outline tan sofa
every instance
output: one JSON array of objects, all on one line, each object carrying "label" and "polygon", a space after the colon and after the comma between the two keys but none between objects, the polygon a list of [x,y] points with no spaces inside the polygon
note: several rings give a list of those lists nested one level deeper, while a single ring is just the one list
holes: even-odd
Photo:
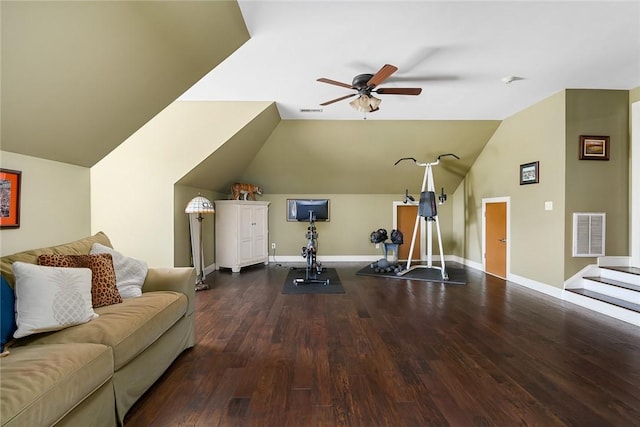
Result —
[{"label": "tan sofa", "polygon": [[[122,424],[126,413],[184,350],[194,345],[194,323],[195,273],[193,268],[150,268],[144,282],[141,297],[124,299],[122,303],[94,309],[99,317],[87,323],[58,331],[33,335],[18,339],[10,348],[10,354],[0,359],[0,426],[110,426]],[[102,233],[63,245],[18,253],[0,258],[0,271],[13,287],[14,281],[11,264],[16,261],[36,263],[39,254],[88,254],[94,242],[112,247],[108,237]]]}]

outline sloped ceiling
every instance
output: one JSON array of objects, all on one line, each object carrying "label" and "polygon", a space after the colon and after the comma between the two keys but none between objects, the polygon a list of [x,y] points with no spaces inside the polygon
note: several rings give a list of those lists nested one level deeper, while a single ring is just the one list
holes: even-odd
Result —
[{"label": "sloped ceiling", "polygon": [[[596,2],[385,1],[131,1],[105,2],[77,1],[0,1],[2,25],[1,150],[91,167],[174,100],[223,102],[268,101],[276,105],[183,178],[181,184],[226,192],[229,182],[240,180],[259,183],[270,193],[397,193],[398,189],[419,187],[423,170],[407,163],[392,166],[402,156],[430,162],[441,153],[455,152],[462,160],[448,159],[434,171],[438,184],[454,190],[502,119],[567,88],[629,89],[640,86],[640,2]],[[386,87],[413,86],[424,88],[420,97],[386,96],[378,113],[365,115],[351,109],[345,100],[328,106],[320,112],[302,112],[319,107],[318,103],[344,95],[348,89],[316,82],[319,76],[347,82],[358,73],[374,73],[384,63],[396,64],[400,70],[387,81]],[[523,78],[507,85],[499,80],[508,74]],[[284,119],[274,127],[275,116]]]},{"label": "sloped ceiling", "polygon": [[228,1],[182,1],[178,2],[134,1],[117,2],[71,1],[3,1],[1,5],[2,32],[1,121],[1,146],[2,150],[88,167],[92,166],[244,43],[249,36],[237,3]]},{"label": "sloped ceiling", "polygon": [[433,172],[437,185],[451,191],[455,190],[500,123],[499,121],[318,121],[282,120],[242,175],[242,181],[257,183],[268,193],[285,194],[289,193],[298,194],[310,193],[323,194],[386,194],[403,193],[406,188],[415,194],[420,191],[425,168],[416,166],[412,161],[404,161],[397,165],[393,165],[402,157],[414,157],[419,162],[434,162],[440,154],[453,153],[461,158],[446,157]]}]

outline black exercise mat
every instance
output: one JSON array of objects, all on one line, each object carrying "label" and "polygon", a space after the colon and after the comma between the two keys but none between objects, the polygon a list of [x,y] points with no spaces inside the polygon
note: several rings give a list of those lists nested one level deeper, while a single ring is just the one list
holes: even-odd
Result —
[{"label": "black exercise mat", "polygon": [[451,284],[459,284],[464,285],[467,283],[467,279],[465,270],[461,268],[446,267],[446,271],[449,277],[447,281],[442,279],[441,270],[433,268],[416,268],[403,275],[398,275],[393,272],[377,273],[368,265],[360,270],[355,274],[368,276],[392,278],[410,280],[415,280]]},{"label": "black exercise mat", "polygon": [[329,284],[325,285],[320,283],[302,284],[295,285],[293,282],[297,278],[305,278],[305,268],[296,268],[289,271],[282,290],[282,294],[340,294],[345,292],[335,268],[324,268],[321,274],[318,275],[317,278],[323,280],[329,279]]}]

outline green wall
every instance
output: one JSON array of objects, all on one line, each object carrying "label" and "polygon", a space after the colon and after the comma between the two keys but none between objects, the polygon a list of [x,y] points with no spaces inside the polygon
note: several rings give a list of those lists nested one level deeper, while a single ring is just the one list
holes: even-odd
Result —
[{"label": "green wall", "polygon": [[[306,243],[305,235],[308,224],[286,221],[286,199],[296,198],[309,199],[318,198],[330,200],[330,222],[317,222],[317,231],[319,235],[319,256],[360,256],[381,255],[381,249],[376,249],[369,239],[371,232],[379,228],[385,228],[390,233],[393,227],[393,202],[402,200],[402,194],[367,195],[363,194],[266,194],[258,200],[271,201],[269,208],[269,249],[273,241],[277,244],[276,256],[300,256],[302,246]],[[454,246],[451,202],[438,207],[445,254],[450,254]],[[411,233],[404,233],[405,244],[409,245],[411,241]],[[437,242],[434,235],[434,252],[437,253]],[[268,253],[273,256],[272,250]]]},{"label": "green wall", "polygon": [[[511,222],[510,227],[510,273],[562,288],[563,281],[564,227],[564,146],[565,132],[563,91],[503,121],[492,137],[455,194],[456,206],[460,204],[458,197],[464,198],[464,212],[456,211],[455,224],[464,224],[464,258],[483,265],[482,218],[482,199],[497,197],[510,197]],[[540,180],[539,184],[519,185],[519,165],[535,161],[540,162]],[[552,211],[544,211],[545,201],[553,201],[554,207]]]},{"label": "green wall", "polygon": [[[565,262],[565,280],[587,265],[596,263],[596,258],[573,258],[572,253],[572,213],[577,212],[603,212],[607,213],[606,228],[606,245],[605,252],[607,256],[629,256],[629,92],[621,90],[566,90],[566,122],[565,229],[564,236],[567,243],[564,256]],[[610,161],[593,161],[579,160],[579,135],[610,136]]]},{"label": "green wall", "polygon": [[[479,264],[483,264],[482,219],[482,202],[483,198],[510,197],[510,274],[557,287],[562,288],[565,281],[587,265],[597,263],[595,258],[572,258],[572,212],[607,212],[606,255],[628,255],[629,227],[629,92],[606,90],[566,90],[550,97],[504,120],[486,146],[454,195],[454,215],[453,222],[456,226],[454,253]],[[579,135],[607,135],[611,137],[610,161],[578,161]],[[519,164],[540,161],[539,184],[519,185]],[[553,210],[548,211],[543,208],[548,200],[553,203]],[[456,230],[464,226],[464,235]]]}]

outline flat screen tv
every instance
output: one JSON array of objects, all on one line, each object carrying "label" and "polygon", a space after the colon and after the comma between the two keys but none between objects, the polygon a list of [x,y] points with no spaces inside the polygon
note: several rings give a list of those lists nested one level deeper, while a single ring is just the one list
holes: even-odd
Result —
[{"label": "flat screen tv", "polygon": [[329,199],[323,199],[309,200],[295,199],[295,217],[297,221],[308,221],[312,220],[317,221],[328,221],[329,217]]}]

